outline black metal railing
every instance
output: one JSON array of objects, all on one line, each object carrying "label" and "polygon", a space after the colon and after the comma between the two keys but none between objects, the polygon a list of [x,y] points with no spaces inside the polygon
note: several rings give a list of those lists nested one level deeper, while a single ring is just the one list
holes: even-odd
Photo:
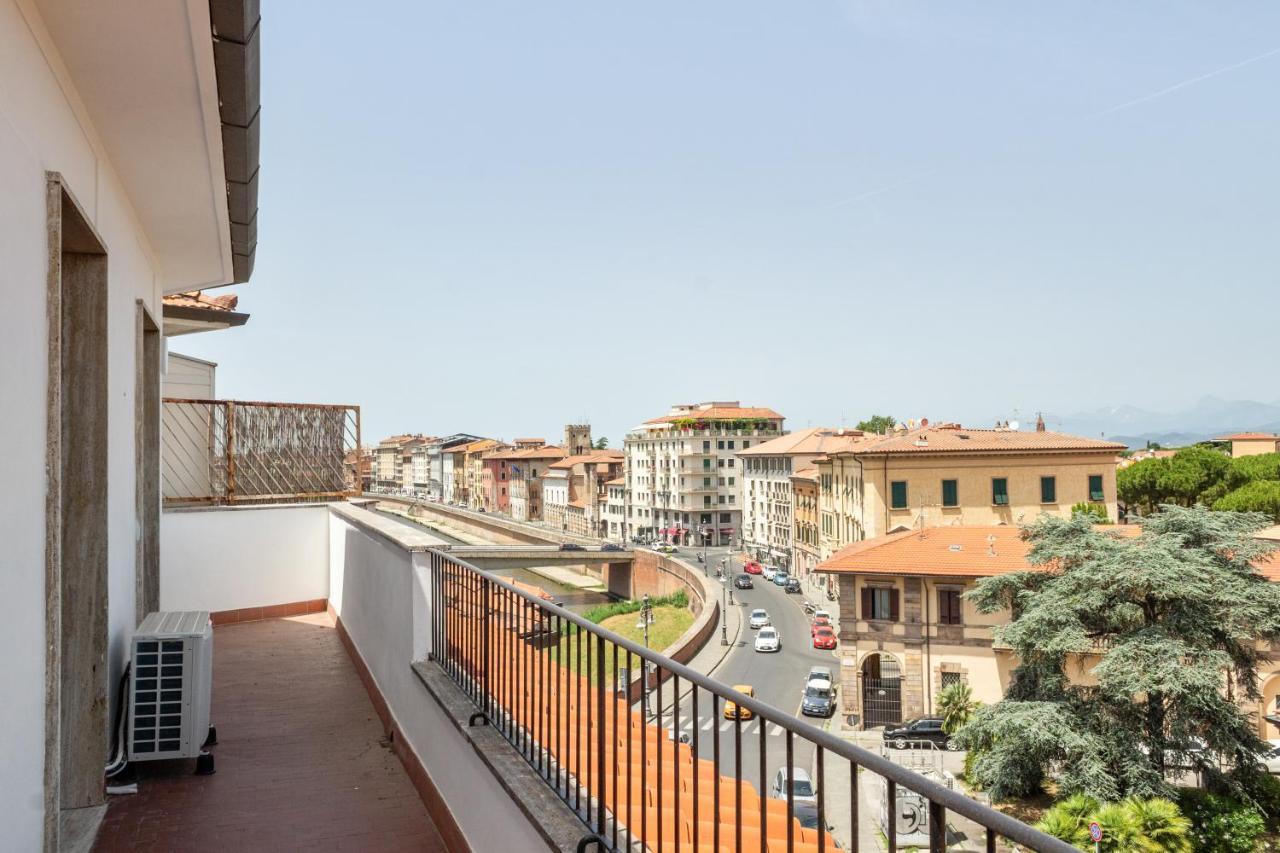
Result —
[{"label": "black metal railing", "polygon": [[[587,829],[580,850],[594,843],[606,850],[819,851],[860,850],[859,836],[867,819],[862,790],[872,776],[883,782],[882,814],[880,839],[894,853],[905,828],[919,835],[901,843],[942,852],[958,841],[948,837],[948,816],[961,816],[981,829],[969,842],[993,852],[1002,838],[1026,849],[1067,853],[1074,848],[1015,819],[632,642],[534,594],[442,552],[431,551],[430,656],[466,692],[477,707],[583,821]],[[798,782],[779,785],[779,770]],[[828,788],[839,788],[839,800],[827,795]],[[832,832],[847,833],[841,845]]]}]

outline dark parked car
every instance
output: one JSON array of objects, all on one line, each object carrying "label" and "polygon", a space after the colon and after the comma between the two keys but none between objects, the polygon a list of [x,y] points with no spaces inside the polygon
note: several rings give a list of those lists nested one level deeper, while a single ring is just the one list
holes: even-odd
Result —
[{"label": "dark parked car", "polygon": [[798,578],[790,577],[785,581],[785,593],[801,593],[801,584]]},{"label": "dark parked car", "polygon": [[834,691],[829,681],[814,680],[808,683],[802,694],[801,710],[804,715],[810,716],[831,717],[835,711],[835,700]]},{"label": "dark parked car", "polygon": [[583,551],[587,550],[583,545],[572,543],[562,543],[559,547],[559,551]]},{"label": "dark parked car", "polygon": [[616,543],[607,543],[601,546],[601,551],[615,552],[624,551],[625,549],[623,546]]},{"label": "dark parked car", "polygon": [[748,574],[743,573],[736,575],[735,582],[735,587],[739,589],[750,589],[754,588],[752,577]]},{"label": "dark parked car", "polygon": [[884,734],[884,742],[897,748],[920,747],[927,743],[933,744],[942,749],[948,749],[949,738],[943,730],[941,718],[923,717],[910,720],[898,727],[886,728]]},{"label": "dark parked car", "polygon": [[[803,828],[816,831],[819,825],[819,816],[816,804],[803,801],[793,801],[793,815]],[[828,823],[826,830],[825,846],[830,850],[839,850],[843,849],[830,834],[835,829]]]}]

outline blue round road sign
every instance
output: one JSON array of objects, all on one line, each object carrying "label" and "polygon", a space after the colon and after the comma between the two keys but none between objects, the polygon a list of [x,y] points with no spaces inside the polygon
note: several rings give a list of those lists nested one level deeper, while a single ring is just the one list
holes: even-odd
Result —
[{"label": "blue round road sign", "polygon": [[1091,840],[1095,842],[1099,842],[1103,835],[1101,826],[1096,821],[1089,824],[1089,832]]}]

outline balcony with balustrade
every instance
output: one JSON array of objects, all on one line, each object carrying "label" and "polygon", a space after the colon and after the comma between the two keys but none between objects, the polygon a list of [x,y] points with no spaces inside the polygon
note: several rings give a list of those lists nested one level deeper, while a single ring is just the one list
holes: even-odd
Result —
[{"label": "balcony with balustrade", "polygon": [[[323,849],[832,851],[857,848],[858,828],[872,821],[895,840],[908,820],[927,834],[922,849],[958,849],[945,828],[956,819],[984,828],[961,849],[1071,849],[1001,813],[586,620],[528,587],[453,557],[434,539],[337,494],[335,463],[358,444],[358,411],[351,407],[270,408],[185,401],[165,406],[164,464],[167,504],[162,525],[161,609],[211,611],[215,625],[214,721],[218,726],[218,775],[193,777],[183,768],[142,772],[136,796],[114,800],[98,840],[100,850],[264,848]],[[792,791],[773,797],[769,782],[780,768],[762,748],[758,760],[744,761],[744,747],[768,728],[778,729],[789,757],[803,748],[816,781],[816,822],[801,820],[806,807]],[[677,741],[669,732],[721,723],[730,705],[740,710],[713,744]],[[882,785],[893,810],[870,814],[858,792],[868,784]],[[644,710],[668,704],[676,717],[661,725]],[[851,837],[835,837],[834,823],[855,827]]]}]

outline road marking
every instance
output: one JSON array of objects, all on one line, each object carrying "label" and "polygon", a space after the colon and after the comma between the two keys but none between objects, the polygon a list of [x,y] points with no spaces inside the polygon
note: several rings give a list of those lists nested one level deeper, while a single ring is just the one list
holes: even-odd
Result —
[{"label": "road marking", "polygon": [[714,725],[715,721],[709,718],[701,727],[701,731],[707,731],[711,729]]},{"label": "road marking", "polygon": [[769,733],[770,736],[777,736],[781,734],[784,730],[781,726],[775,723]]}]

